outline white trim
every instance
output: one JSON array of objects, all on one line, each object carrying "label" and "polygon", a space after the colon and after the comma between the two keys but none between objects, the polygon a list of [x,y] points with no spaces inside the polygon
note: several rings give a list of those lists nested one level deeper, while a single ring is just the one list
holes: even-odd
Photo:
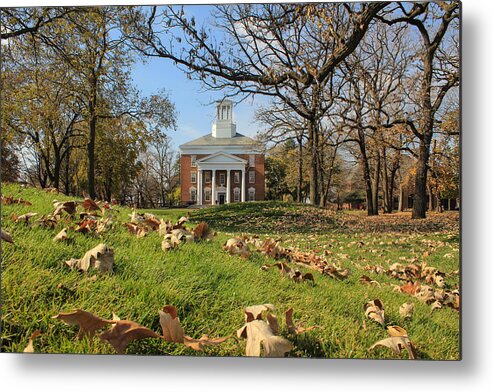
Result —
[{"label": "white trim", "polygon": [[[222,151],[217,152],[202,158],[197,161],[198,164],[212,163],[217,164],[236,164],[240,163],[245,164],[247,163],[247,160],[241,158],[235,155],[229,154]],[[217,157],[224,157],[222,158],[233,160],[233,162],[226,160],[223,162],[219,161],[209,162],[207,161]]]},{"label": "white trim", "polygon": [[191,178],[190,176],[190,183],[193,184],[197,184],[197,172],[193,171],[191,171],[190,174]]},{"label": "white trim", "polygon": [[184,147],[180,147],[181,155],[194,155],[214,154],[219,152],[223,152],[229,154],[240,154],[244,155],[257,154],[265,154],[262,150],[250,147],[240,146],[230,146],[226,145],[220,146],[203,145],[203,146]]}]

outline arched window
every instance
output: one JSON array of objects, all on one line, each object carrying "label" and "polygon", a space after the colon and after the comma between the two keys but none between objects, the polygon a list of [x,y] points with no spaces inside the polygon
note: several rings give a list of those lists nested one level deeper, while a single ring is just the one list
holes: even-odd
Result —
[{"label": "arched window", "polygon": [[195,187],[191,187],[190,190],[190,198],[191,202],[194,202],[194,204],[197,200],[197,191]]},{"label": "arched window", "polygon": [[251,187],[253,188],[249,188],[248,193],[248,200],[251,201],[255,201],[255,188]]}]

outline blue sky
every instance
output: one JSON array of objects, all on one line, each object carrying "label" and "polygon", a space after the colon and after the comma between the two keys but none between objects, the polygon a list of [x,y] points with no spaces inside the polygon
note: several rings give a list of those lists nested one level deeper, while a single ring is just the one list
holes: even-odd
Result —
[{"label": "blue sky", "polygon": [[[174,65],[171,60],[159,58],[149,58],[145,64],[139,63],[134,64],[132,75],[136,85],[144,95],[150,95],[164,88],[168,93],[171,100],[175,105],[178,113],[177,120],[177,130],[168,132],[176,149],[181,144],[211,132],[211,126],[214,119],[215,109],[213,102],[222,98],[222,94],[217,91],[205,91],[200,81],[189,80],[184,73]],[[262,125],[254,122],[254,116],[255,108],[259,106],[261,102],[267,102],[266,98],[256,97],[254,101],[249,98],[238,104],[234,109],[234,118],[237,125],[237,132],[250,136],[254,136]],[[210,6],[185,6],[186,14],[193,14],[198,22],[207,20],[210,10]]]}]

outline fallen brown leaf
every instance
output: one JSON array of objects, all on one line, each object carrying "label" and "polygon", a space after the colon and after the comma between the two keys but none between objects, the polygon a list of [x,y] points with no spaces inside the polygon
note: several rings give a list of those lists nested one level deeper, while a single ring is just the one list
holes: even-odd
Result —
[{"label": "fallen brown leaf", "polygon": [[408,336],[407,331],[403,328],[399,326],[387,326],[387,330],[389,334],[391,337],[398,336]]},{"label": "fallen brown leaf", "polygon": [[76,337],[79,338],[87,334],[90,338],[94,336],[96,330],[100,329],[107,325],[112,323],[112,321],[103,319],[89,312],[85,311],[81,309],[77,309],[73,312],[69,313],[61,313],[51,318],[60,319],[65,323],[69,325],[78,325],[79,329],[78,333]]},{"label": "fallen brown leaf", "polygon": [[101,211],[101,209],[97,203],[95,201],[90,198],[85,198],[84,202],[82,204],[83,209],[86,211]]},{"label": "fallen brown leaf", "polygon": [[135,322],[128,320],[115,320],[111,322],[115,325],[110,329],[100,334],[100,338],[106,341],[112,345],[118,354],[123,354],[126,348],[130,342],[137,339],[152,338],[161,338],[161,336],[149,329]]},{"label": "fallen brown leaf", "polygon": [[247,338],[246,351],[246,356],[254,356],[259,357],[263,346],[264,357],[284,357],[286,353],[287,353],[293,349],[293,344],[283,337],[276,336],[269,325],[265,321],[256,319],[248,323],[236,332],[239,338]]},{"label": "fallen brown leaf", "polygon": [[55,236],[53,240],[56,242],[59,241],[66,241],[68,239],[67,230],[68,229],[64,228]]},{"label": "fallen brown leaf", "polygon": [[175,306],[167,305],[159,312],[160,324],[162,328],[163,334],[163,338],[168,342],[183,343],[184,339],[184,332],[179,319],[177,316],[177,310]]},{"label": "fallen brown leaf", "polygon": [[87,272],[90,267],[100,270],[102,272],[112,272],[113,268],[114,260],[114,254],[113,250],[104,244],[99,244],[94,248],[86,252],[81,259],[72,259],[65,262],[71,269],[77,269],[81,271]]},{"label": "fallen brown leaf", "polygon": [[379,299],[375,299],[375,300],[365,303],[364,307],[365,313],[366,316],[371,319],[377,322],[383,326],[384,326],[385,321],[384,320],[384,308],[383,304]]},{"label": "fallen brown leaf", "polygon": [[399,309],[399,314],[404,318],[411,318],[413,314],[414,310],[414,304],[410,303],[405,303],[401,305]]},{"label": "fallen brown leaf", "polygon": [[30,219],[33,217],[38,215],[38,213],[34,212],[29,212],[31,213],[27,213],[20,216],[15,215],[15,213],[12,217],[13,221],[16,222],[23,222],[26,224],[28,224]]},{"label": "fallen brown leaf", "polygon": [[293,312],[294,312],[293,308],[288,309],[285,314],[286,320],[286,325],[290,333],[296,334],[300,334],[317,328],[322,328],[319,326],[310,326],[312,327],[305,328],[300,325],[295,325],[293,318]]},{"label": "fallen brown leaf", "polygon": [[239,238],[230,238],[223,247],[223,249],[227,251],[230,255],[238,255],[243,258],[246,259],[250,256],[251,252],[248,246],[244,240]]},{"label": "fallen brown leaf", "polygon": [[1,240],[4,241],[14,244],[14,242],[11,236],[8,232],[4,231],[1,228],[0,230]]},{"label": "fallen brown leaf", "polygon": [[34,353],[34,347],[33,345],[34,339],[41,335],[41,333],[39,330],[35,330],[29,339],[28,344],[23,351],[25,353]]},{"label": "fallen brown leaf", "polygon": [[395,336],[387,338],[378,341],[372,345],[369,350],[373,349],[377,346],[384,346],[390,348],[395,354],[400,355],[402,350],[404,349],[408,351],[409,359],[416,359],[417,357],[416,351],[414,345],[407,336]]}]

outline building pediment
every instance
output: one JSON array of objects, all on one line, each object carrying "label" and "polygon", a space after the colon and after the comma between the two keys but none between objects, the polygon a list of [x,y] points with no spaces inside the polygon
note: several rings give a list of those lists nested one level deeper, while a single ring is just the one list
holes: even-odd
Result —
[{"label": "building pediment", "polygon": [[212,154],[201,159],[197,161],[200,164],[206,164],[210,163],[217,164],[245,164],[248,162],[247,161],[234,155],[229,154],[222,152],[219,152]]}]

